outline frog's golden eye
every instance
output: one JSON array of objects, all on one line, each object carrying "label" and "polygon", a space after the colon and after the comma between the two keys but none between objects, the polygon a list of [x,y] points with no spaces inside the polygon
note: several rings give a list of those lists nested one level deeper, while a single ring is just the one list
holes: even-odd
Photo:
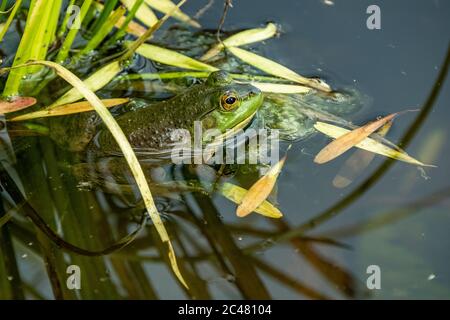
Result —
[{"label": "frog's golden eye", "polygon": [[236,94],[232,92],[229,92],[222,95],[221,100],[221,104],[222,108],[226,111],[228,111],[232,110],[238,106],[240,102]]}]

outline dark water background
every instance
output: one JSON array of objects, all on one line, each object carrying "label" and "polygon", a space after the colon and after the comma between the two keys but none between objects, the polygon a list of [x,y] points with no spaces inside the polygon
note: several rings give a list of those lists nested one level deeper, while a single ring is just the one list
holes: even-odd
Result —
[{"label": "dark water background", "polygon": [[[280,23],[284,32],[279,39],[268,41],[264,51],[270,57],[304,74],[319,75],[335,85],[351,84],[373,98],[372,105],[359,113],[354,121],[363,123],[377,116],[413,107],[422,107],[432,90],[446,56],[449,43],[450,19],[450,2],[443,1],[336,1],[330,6],[321,1],[297,1],[282,0],[275,1],[239,1],[235,1],[235,8],[230,11],[226,26],[245,28],[269,20]],[[448,200],[413,213],[405,219],[359,235],[342,238],[345,243],[351,246],[350,250],[319,247],[319,251],[323,256],[345,268],[364,284],[366,276],[367,265],[379,265],[382,272],[382,289],[370,291],[371,298],[450,298],[450,261],[448,227],[450,216]],[[426,169],[427,180],[416,167],[397,162],[368,189],[360,192],[358,197],[332,219],[314,229],[311,234],[327,234],[327,230],[337,230],[348,225],[361,222],[361,226],[367,226],[386,211],[397,209],[448,187],[450,171],[448,133],[450,87],[448,79],[443,85],[431,111],[415,134],[407,149],[409,153],[437,165],[437,169]],[[311,141],[295,145],[281,177],[278,192],[278,200],[287,220],[294,227],[322,212],[356,190],[385,160],[379,156],[358,180],[342,191],[333,187],[331,181],[348,156],[344,156],[326,165],[316,166],[312,160],[317,148],[327,140],[318,136]],[[264,252],[265,259],[285,268],[285,272],[314,285],[334,297],[335,290],[324,282],[299,256],[292,247],[278,245]],[[397,119],[388,137],[396,142],[407,131],[417,115],[411,114]],[[369,30],[366,26],[366,7],[375,3],[381,8],[381,30]],[[275,283],[270,283],[275,298],[295,298],[292,292]],[[210,14],[202,23],[213,28],[216,24],[216,16]],[[437,142],[436,152],[425,151]]]},{"label": "dark water background", "polygon": [[[450,97],[449,79],[442,83],[428,114],[412,113],[397,118],[388,136],[391,141],[399,142],[420,114],[419,125],[411,129],[409,145],[405,146],[408,153],[423,161],[438,166],[422,171],[411,165],[394,161],[386,168],[385,158],[378,156],[358,179],[345,189],[335,189],[332,180],[352,151],[325,165],[313,164],[314,154],[330,140],[319,134],[306,141],[294,144],[279,180],[277,194],[278,206],[284,214],[283,224],[275,224],[256,214],[241,220],[234,215],[235,206],[221,197],[215,197],[214,201],[223,223],[236,227],[271,231],[284,227],[301,232],[306,223],[317,217],[330,217],[314,225],[307,225],[306,236],[332,239],[346,245],[341,246],[312,242],[292,244],[281,232],[275,232],[282,240],[276,243],[272,237],[253,237],[247,233],[233,232],[233,243],[242,248],[254,243],[256,239],[267,241],[253,254],[279,271],[270,275],[259,268],[258,274],[272,299],[301,299],[311,297],[305,286],[329,298],[450,298],[450,237],[448,231],[450,219],[450,180],[448,129]],[[235,0],[224,25],[225,30],[252,28],[273,20],[283,28],[280,38],[268,40],[262,50],[265,55],[305,75],[321,76],[335,88],[353,86],[370,97],[371,102],[351,119],[354,123],[364,123],[378,116],[409,108],[423,108],[433,90],[447,54],[450,30],[450,1],[334,1],[333,6],[318,0],[295,1],[291,0]],[[175,281],[164,264],[157,262],[146,262],[142,270],[151,280],[152,294],[135,294],[139,298],[188,298],[186,294]],[[216,272],[207,260],[197,265],[197,273],[209,289],[210,297],[223,299],[244,297],[232,275]],[[44,297],[52,298],[51,288],[42,263],[30,263],[22,256],[28,252],[26,247],[17,244],[16,252],[22,276]],[[93,290],[84,297],[99,298],[113,298],[118,296],[105,294],[105,282],[117,289],[118,295],[130,297],[114,277],[105,277],[90,275],[92,284],[84,290]],[[223,2],[216,0],[212,8],[199,20],[204,28],[215,29],[222,13]],[[366,7],[376,3],[381,9],[381,30],[369,30],[366,26]],[[381,268],[381,290],[367,290],[367,267],[375,264]],[[90,258],[81,259],[92,268],[110,269],[110,262],[103,262]],[[187,4],[184,10],[193,15],[206,1],[195,0]],[[95,226],[85,226],[79,221],[82,230],[78,236],[89,237],[91,233],[102,233]],[[39,187],[39,179],[49,179],[44,174],[29,184]],[[204,241],[199,231],[189,227],[189,231]],[[33,157],[25,161],[31,166]]]}]

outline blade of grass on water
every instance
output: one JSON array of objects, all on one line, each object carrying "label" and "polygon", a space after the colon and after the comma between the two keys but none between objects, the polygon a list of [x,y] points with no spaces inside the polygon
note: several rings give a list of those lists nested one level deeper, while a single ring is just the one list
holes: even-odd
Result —
[{"label": "blade of grass on water", "polygon": [[113,44],[124,36],[126,32],[128,32],[138,37],[144,34],[146,29],[137,23],[132,21],[134,18],[138,9],[142,5],[144,0],[136,0],[133,6],[129,11],[126,17],[121,17],[116,25],[119,29],[113,37],[109,40],[107,44]]},{"label": "blade of grass on water", "polygon": [[90,32],[94,35],[95,35],[101,30],[106,22],[110,17],[111,14],[114,10],[118,1],[119,0],[109,0],[107,1],[106,1],[102,11],[101,11],[100,15],[95,21],[90,29],[93,30]]},{"label": "blade of grass on water", "polygon": [[[165,14],[166,14],[175,8],[176,6],[172,1],[168,0],[145,0],[146,4],[152,8]],[[193,27],[199,28],[201,27],[199,23],[190,17],[179,9],[175,9],[174,13],[172,15],[173,18],[186,23]]]},{"label": "blade of grass on water", "polygon": [[131,146],[120,127],[98,97],[77,77],[65,68],[53,62],[47,61],[35,61],[22,65],[22,67],[29,65],[43,65],[54,69],[57,73],[74,87],[81,92],[84,97],[91,103],[119,145],[135,179],[138,187],[141,192],[147,211],[163,243],[167,246],[169,260],[175,274],[182,284],[187,286],[179,270],[174,250],[163,222],[158,212],[145,176],[136,156],[133,151]]},{"label": "blade of grass on water", "polygon": [[269,169],[269,171],[254,184],[250,188],[241,201],[237,209],[236,213],[238,217],[245,217],[261,205],[265,201],[272,191],[274,187],[277,180],[278,176],[281,171],[287,157],[285,157]]},{"label": "blade of grass on water", "polygon": [[[375,156],[375,153],[369,152],[365,150],[358,149],[347,159],[331,183],[337,188],[344,188],[351,184],[357,176],[359,176],[370,163],[371,163]],[[381,128],[376,132],[383,138],[387,133],[392,125],[393,121],[389,121]]]},{"label": "blade of grass on water", "polygon": [[330,92],[331,90],[329,86],[323,82],[316,79],[312,79],[304,77],[282,65],[271,60],[256,54],[237,47],[228,47],[227,50],[240,59],[245,62],[267,73],[302,84],[321,91]]},{"label": "blade of grass on water", "polygon": [[235,47],[249,44],[262,41],[270,38],[276,35],[277,31],[276,25],[272,23],[268,23],[266,27],[262,28],[258,28],[246,30],[235,34],[227,38],[214,46],[199,59],[205,61],[210,60],[222,51],[224,47]]},{"label": "blade of grass on water", "polygon": [[[354,146],[374,153],[412,164],[422,166],[434,166],[425,164],[415,159],[408,155],[405,151],[401,150],[395,150],[367,136],[364,140]],[[350,132],[350,130],[326,123],[319,121],[315,123],[314,128],[319,131],[331,137],[336,139]]]},{"label": "blade of grass on water", "polygon": [[[61,47],[55,60],[55,61],[60,62],[61,62],[65,61],[68,56],[70,50],[77,34],[78,34],[78,29],[76,28],[71,28],[66,37]],[[79,17],[80,23],[82,23],[92,3],[92,0],[85,0],[82,5],[80,10]]]},{"label": "blade of grass on water", "polygon": [[142,44],[137,50],[136,52],[141,55],[151,60],[161,63],[185,69],[204,71],[216,71],[220,69],[209,65],[172,50],[167,49],[157,46],[149,44]]},{"label": "blade of grass on water", "polygon": [[[79,113],[84,112],[93,111],[94,109],[91,104],[87,101],[84,101],[75,103],[72,104],[62,105],[51,108],[46,108],[46,109],[21,115],[8,119],[8,121],[21,121],[28,120],[45,117],[59,116]],[[114,99],[105,99],[101,102],[108,108],[120,105],[125,103],[129,101],[129,98],[118,98]]]},{"label": "blade of grass on water", "polygon": [[[136,15],[137,19],[147,26],[151,27],[157,23],[158,19],[152,10],[145,4],[139,6],[137,10]],[[122,3],[126,6],[128,10],[132,10],[134,5],[137,0],[121,0]]]},{"label": "blade of grass on water", "polygon": [[15,16],[17,12],[21,5],[22,0],[17,0],[14,4],[14,6],[11,12],[8,17],[7,21],[3,24],[0,24],[0,44],[3,40],[3,38],[7,31],[8,31],[9,27]]},{"label": "blade of grass on water", "polygon": [[[227,182],[222,184],[219,188],[218,192],[219,192],[225,197],[231,201],[239,205],[244,197],[248,191],[245,189],[236,185]],[[279,209],[278,209],[265,199],[254,211],[264,216],[272,218],[280,218],[283,216]]]},{"label": "blade of grass on water", "polygon": [[94,34],[92,38],[87,44],[84,49],[80,53],[80,55],[86,54],[91,51],[97,48],[98,46],[113,29],[116,23],[122,18],[126,11],[126,7],[121,6],[115,10],[107,19],[102,25],[100,30]]}]

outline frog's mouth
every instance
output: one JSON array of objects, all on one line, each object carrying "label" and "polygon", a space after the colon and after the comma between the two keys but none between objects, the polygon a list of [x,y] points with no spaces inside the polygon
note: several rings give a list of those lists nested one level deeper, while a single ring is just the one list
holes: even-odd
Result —
[{"label": "frog's mouth", "polygon": [[214,140],[208,143],[208,147],[212,147],[217,146],[224,143],[227,139],[233,136],[240,130],[242,130],[250,124],[256,114],[257,111],[255,111],[246,118],[233,127],[229,129],[226,130],[222,135],[216,136]]}]

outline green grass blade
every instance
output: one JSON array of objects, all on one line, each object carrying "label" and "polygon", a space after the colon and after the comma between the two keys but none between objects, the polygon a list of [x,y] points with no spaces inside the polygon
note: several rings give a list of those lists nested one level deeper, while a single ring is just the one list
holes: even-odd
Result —
[{"label": "green grass blade", "polygon": [[[60,49],[56,58],[56,61],[61,62],[65,61],[67,59],[69,52],[70,48],[71,48],[76,36],[78,32],[78,29],[74,28],[69,31],[69,32],[64,41]],[[82,5],[80,11],[80,15],[79,20],[80,18],[80,23],[82,23],[92,3],[92,0],[85,0]]]},{"label": "green grass blade", "polygon": [[114,11],[102,25],[102,28],[97,32],[96,32],[94,36],[80,53],[81,56],[97,48],[98,46],[106,37],[113,29],[118,20],[125,14],[126,9],[122,5],[116,10]]},{"label": "green grass blade", "polygon": [[[138,20],[148,27],[152,27],[153,26],[158,22],[158,18],[157,17],[154,13],[148,6],[144,4],[139,6],[136,13],[136,16]],[[130,10],[132,10],[135,3],[139,0],[121,0],[122,3]]]},{"label": "green grass blade", "polygon": [[71,9],[75,2],[75,0],[70,0],[66,9],[65,14],[57,34],[58,37],[62,37],[65,34],[67,26],[71,13],[72,12],[68,9]]},{"label": "green grass blade", "polygon": [[100,15],[96,20],[93,25],[91,29],[92,34],[96,35],[103,27],[103,26],[109,19],[111,14],[114,10],[118,1],[119,0],[110,0],[106,1],[103,9]]},{"label": "green grass blade", "polygon": [[120,28],[107,44],[111,44],[122,38],[126,33],[127,28],[129,24],[134,18],[136,14],[137,11],[144,1],[145,0],[137,0],[132,7],[127,15],[125,20],[121,27]]},{"label": "green grass blade", "polygon": [[[16,13],[20,7],[21,5],[22,0],[17,0],[15,3],[13,8],[10,14],[9,15],[7,20],[4,25],[0,26],[0,42],[4,41],[3,40],[3,38],[9,28],[10,25],[14,18]],[[5,4],[8,1],[4,1]]]}]

